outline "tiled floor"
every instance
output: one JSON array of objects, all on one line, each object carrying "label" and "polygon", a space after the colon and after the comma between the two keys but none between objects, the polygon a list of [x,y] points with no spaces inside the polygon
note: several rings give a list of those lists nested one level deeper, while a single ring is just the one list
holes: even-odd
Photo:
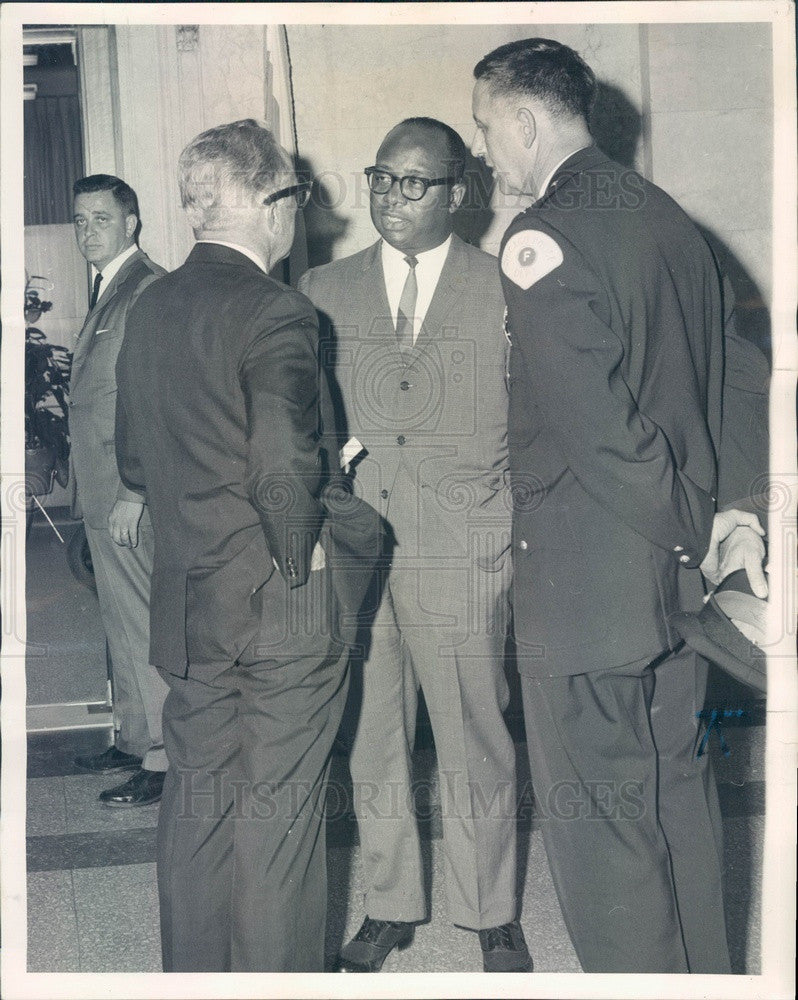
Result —
[{"label": "tiled floor", "polygon": [[[118,779],[71,773],[71,752],[85,751],[93,739],[98,750],[108,742],[108,732],[31,735],[28,788],[28,856],[29,972],[160,972],[155,865],[155,830],[158,806],[125,810],[104,808],[97,800],[98,792]],[[735,973],[756,974],[759,970],[760,887],[764,800],[759,774],[765,733],[758,725],[727,728],[728,758],[717,757],[721,796],[725,816],[727,920]],[[476,936],[449,923],[445,905],[434,749],[422,746],[416,751],[417,774],[431,779],[424,849],[431,885],[431,920],[418,928],[412,948],[389,956],[384,971],[427,972],[481,970],[481,957]],[[538,972],[579,972],[579,966],[564,926],[550,876],[539,827],[535,821],[520,824],[522,922]],[[356,829],[350,814],[338,812],[330,816],[328,861],[330,881],[327,951],[330,962],[342,941],[356,931],[362,919],[362,872]],[[345,758],[337,756],[332,777],[341,788],[348,782]],[[67,774],[52,774],[47,761],[62,760]],[[516,747],[522,760],[526,749],[520,742]]]},{"label": "tiled floor", "polygon": [[[155,829],[158,807],[107,810],[97,800],[98,793],[126,776],[99,777],[78,772],[73,763],[74,755],[103,749],[111,738],[108,729],[29,734],[28,740],[27,826],[28,914],[28,969],[32,972],[160,972],[160,952],[155,866]],[[715,733],[710,740],[725,821],[727,921],[735,973],[759,973],[761,859],[764,815],[764,705],[748,701],[746,692],[716,673],[711,676],[710,706],[744,706],[745,714],[723,722],[729,754],[722,756]],[[71,577],[60,545],[47,527],[36,526],[31,535],[28,558],[28,636],[35,650],[27,665],[29,703],[103,700],[106,688],[104,645],[95,596]],[[446,914],[434,750],[422,731],[416,755],[417,774],[429,788],[423,841],[431,888],[431,920],[418,928],[412,948],[388,956],[385,972],[480,972],[481,957],[475,933],[453,927]],[[520,824],[519,894],[523,897],[522,922],[538,972],[579,972],[579,967],[560,914],[538,828],[527,820]],[[329,959],[362,922],[363,881],[356,827],[350,814],[334,808],[328,824],[329,908],[327,951]],[[526,753],[518,714],[511,720],[523,782]],[[345,756],[335,757],[333,779],[345,788],[349,780]],[[58,520],[62,533],[74,530]]]}]

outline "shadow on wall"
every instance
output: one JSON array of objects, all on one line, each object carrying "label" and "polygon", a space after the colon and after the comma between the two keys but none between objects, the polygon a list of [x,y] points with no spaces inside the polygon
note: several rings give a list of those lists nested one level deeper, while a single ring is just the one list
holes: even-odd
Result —
[{"label": "shadow on wall", "polygon": [[351,223],[349,218],[339,208],[352,203],[348,192],[341,187],[347,179],[328,172],[317,174],[309,160],[301,155],[295,158],[295,167],[297,175],[301,180],[305,178],[314,180],[310,201],[304,210],[304,220],[307,239],[308,267],[312,268],[329,262],[333,259],[335,244],[345,236]]},{"label": "shadow on wall", "polygon": [[619,88],[599,81],[594,106],[590,122],[590,129],[597,145],[610,157],[625,166],[634,168],[639,144],[642,133],[642,118],[639,110]]},{"label": "shadow on wall", "polygon": [[728,276],[735,294],[735,311],[737,332],[762,352],[770,364],[772,351],[771,338],[771,319],[769,310],[760,288],[733,252],[714,231],[704,226],[698,226],[702,233],[715,252],[722,271]]}]

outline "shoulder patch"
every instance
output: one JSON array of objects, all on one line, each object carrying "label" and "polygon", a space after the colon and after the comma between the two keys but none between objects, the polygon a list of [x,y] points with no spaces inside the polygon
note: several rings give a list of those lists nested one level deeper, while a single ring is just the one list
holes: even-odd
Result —
[{"label": "shoulder patch", "polygon": [[563,262],[563,253],[556,241],[548,235],[538,230],[525,230],[513,235],[505,246],[501,261],[501,268],[504,275],[524,290],[528,289],[539,280],[557,268]]}]

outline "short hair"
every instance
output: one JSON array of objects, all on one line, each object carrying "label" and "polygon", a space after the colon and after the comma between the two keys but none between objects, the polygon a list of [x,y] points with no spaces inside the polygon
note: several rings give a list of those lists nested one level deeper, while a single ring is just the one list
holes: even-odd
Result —
[{"label": "short hair", "polygon": [[441,135],[446,143],[447,151],[446,163],[452,177],[457,181],[461,181],[465,172],[467,153],[465,143],[457,131],[447,124],[439,120],[429,117],[420,116],[405,119],[392,129],[391,133],[400,127],[409,126],[417,127]]},{"label": "short hair", "polygon": [[178,165],[181,202],[195,231],[217,228],[224,224],[227,213],[256,195],[273,190],[278,179],[291,169],[283,151],[271,132],[253,119],[245,119],[208,129],[194,138],[182,151]]},{"label": "short hair", "polygon": [[574,50],[558,42],[543,38],[532,38],[515,41],[498,47],[483,58],[474,68],[474,78],[487,80],[495,91],[534,97],[542,102],[551,114],[577,116],[588,120],[596,96],[596,78],[592,70]]},{"label": "short hair", "polygon": [[134,190],[124,181],[116,176],[104,174],[95,174],[86,176],[75,181],[73,185],[73,196],[104,191],[110,191],[117,203],[126,215],[135,215],[136,219],[140,221],[140,214],[137,196]]}]

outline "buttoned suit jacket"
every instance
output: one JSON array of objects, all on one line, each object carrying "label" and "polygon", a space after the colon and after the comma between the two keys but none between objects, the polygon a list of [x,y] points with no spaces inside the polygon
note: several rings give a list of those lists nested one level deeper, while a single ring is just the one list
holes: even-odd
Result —
[{"label": "buttoned suit jacket", "polygon": [[[336,461],[329,462],[321,441],[321,391],[317,367],[317,327],[314,309],[302,295],[265,275],[253,261],[232,248],[199,242],[182,266],[146,290],[129,314],[124,347],[118,359],[117,456],[122,479],[131,490],[145,488],[156,537],[151,606],[151,662],[179,676],[198,676],[211,665],[232,663],[256,633],[267,604],[284,585],[301,586],[308,578],[313,547],[328,518],[325,500]],[[355,563],[378,528],[377,515],[338,496],[332,504]],[[359,571],[352,577],[333,572],[333,580],[363,588]],[[351,608],[358,598],[341,590],[341,603]]]},{"label": "buttoned suit jacket", "polygon": [[[509,439],[516,508],[514,518],[514,619],[522,672],[541,675],[579,673],[655,657],[680,641],[666,623],[671,611],[699,605],[704,589],[698,565],[707,551],[717,497],[717,453],[720,444],[724,325],[731,309],[715,257],[696,226],[667,194],[593,147],[574,154],[556,173],[543,199],[513,220],[501,244],[502,276],[511,335]],[[524,288],[523,270],[542,250],[556,263]]]},{"label": "buttoned suit jacket", "polygon": [[434,587],[436,559],[449,566],[453,558],[477,563],[486,570],[500,570],[508,556],[510,509],[507,475],[507,392],[505,376],[506,342],[502,332],[504,304],[494,258],[453,236],[441,275],[413,349],[403,354],[399,349],[386,293],[379,241],[363,251],[305,273],[299,284],[319,311],[322,357],[333,376],[344,439],[353,434],[367,450],[355,469],[355,490],[387,520],[395,540],[394,561],[419,559],[428,585]]},{"label": "buttoned suit jacket", "polygon": [[142,495],[125,487],[119,476],[114,449],[115,409],[117,389],[115,367],[124,336],[126,315],[141,291],[166,272],[139,249],[122,265],[87,316],[76,342],[71,370],[69,423],[71,446],[70,460],[71,512],[74,518],[83,517],[90,528],[106,529],[108,516],[117,499],[142,501]]}]

